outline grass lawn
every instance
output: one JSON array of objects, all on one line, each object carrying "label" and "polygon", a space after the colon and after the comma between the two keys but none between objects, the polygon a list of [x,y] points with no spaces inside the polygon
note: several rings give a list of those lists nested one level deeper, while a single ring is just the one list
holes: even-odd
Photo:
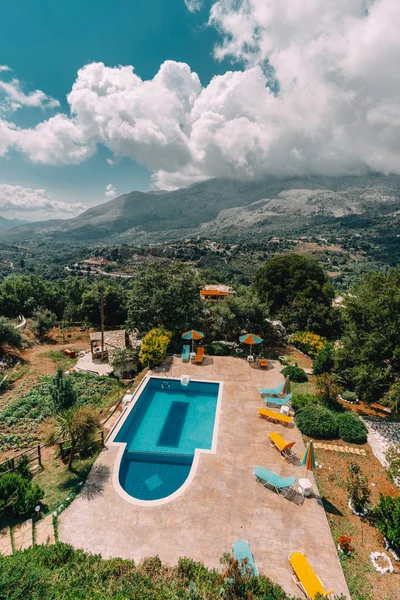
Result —
[{"label": "grass lawn", "polygon": [[45,491],[44,502],[46,506],[46,512],[53,512],[62,505],[64,508],[71,503],[75,496],[81,491],[83,483],[86,479],[97,457],[98,451],[89,457],[84,459],[76,458],[73,463],[73,472],[68,471],[66,464],[57,457],[55,455],[52,460],[46,460],[44,464],[44,470],[36,475],[34,481],[40,485]]}]

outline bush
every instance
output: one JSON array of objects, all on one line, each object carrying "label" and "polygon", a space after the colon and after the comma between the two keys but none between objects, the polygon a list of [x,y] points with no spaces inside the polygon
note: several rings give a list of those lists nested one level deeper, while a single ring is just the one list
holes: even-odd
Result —
[{"label": "bush", "polygon": [[381,493],[379,503],[372,509],[372,515],[375,525],[388,541],[391,548],[398,554],[400,554],[400,497],[385,496]]},{"label": "bush", "polygon": [[313,366],[313,375],[320,375],[331,372],[333,368],[334,364],[334,348],[332,343],[326,343],[322,350],[318,353],[315,359]]},{"label": "bush", "polygon": [[355,392],[351,391],[345,391],[341,393],[341,396],[344,401],[352,403],[357,403],[358,400],[357,395]]},{"label": "bush", "polygon": [[349,470],[346,485],[349,496],[349,500],[353,509],[358,513],[363,513],[369,500],[371,492],[368,486],[368,481],[366,477],[362,472],[360,467],[357,463],[353,462],[349,464]]},{"label": "bush", "polygon": [[294,366],[290,366],[291,365],[284,367],[284,368],[281,372],[285,377],[289,376],[290,380],[294,382],[299,383],[307,382],[308,380],[307,375],[303,369],[296,365]]},{"label": "bush", "polygon": [[0,479],[0,515],[7,511],[13,515],[26,515],[32,512],[38,503],[44,495],[43,489],[36,483],[32,483],[17,472],[12,472],[4,474]]},{"label": "bush", "polygon": [[206,346],[205,351],[208,355],[213,356],[227,356],[231,354],[231,348],[225,344],[223,344],[219,342],[214,342]]},{"label": "bush", "polygon": [[334,413],[328,409],[317,404],[309,404],[295,414],[295,421],[301,432],[309,437],[320,439],[333,439],[338,437],[338,430],[337,419]]},{"label": "bush", "polygon": [[315,395],[307,394],[294,394],[292,397],[291,404],[294,411],[296,412],[301,409],[310,404],[316,404],[318,403],[318,399]]},{"label": "bush", "polygon": [[299,331],[292,334],[289,338],[289,343],[296,347],[297,349],[306,354],[312,358],[316,358],[318,354],[324,347],[326,343],[326,339],[319,335],[310,332],[304,331]]},{"label": "bush", "polygon": [[166,357],[167,349],[172,337],[172,333],[162,328],[159,328],[150,330],[144,337],[139,352],[139,359],[143,365],[152,368],[161,364]]},{"label": "bush", "polygon": [[339,411],[344,409],[338,401],[339,389],[336,381],[336,377],[325,373],[317,377],[316,383],[317,393],[318,400],[324,405],[332,409],[338,410]]},{"label": "bush", "polygon": [[367,441],[367,428],[361,419],[353,412],[348,411],[338,415],[339,436],[346,442],[351,443],[362,444]]},{"label": "bush", "polygon": [[386,450],[385,457],[389,465],[387,471],[389,479],[396,485],[400,487],[400,444],[399,443],[395,444],[391,444]]}]

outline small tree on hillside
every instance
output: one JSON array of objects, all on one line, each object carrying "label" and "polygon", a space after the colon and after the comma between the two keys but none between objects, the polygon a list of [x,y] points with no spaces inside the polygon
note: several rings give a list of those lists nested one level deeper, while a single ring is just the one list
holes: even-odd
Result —
[{"label": "small tree on hillside", "polygon": [[52,328],[56,326],[57,319],[56,315],[47,309],[39,309],[34,313],[32,322],[33,328],[40,340],[42,340]]},{"label": "small tree on hillside", "polygon": [[325,373],[330,373],[334,366],[334,348],[332,343],[326,343],[324,347],[318,354],[314,362],[313,367],[313,375],[321,375]]},{"label": "small tree on hillside", "polygon": [[335,376],[325,373],[317,377],[316,383],[317,395],[319,401],[323,404],[329,408],[341,408],[339,401],[338,403],[339,387]]},{"label": "small tree on hillside", "polygon": [[93,407],[87,406],[74,406],[59,413],[55,416],[56,421],[49,440],[54,442],[67,440],[71,440],[71,445],[68,462],[68,470],[72,470],[72,465],[75,454],[78,447],[87,447],[92,440],[95,433],[100,428],[99,413]]},{"label": "small tree on hillside", "polygon": [[113,353],[111,365],[117,374],[123,374],[124,372],[132,370],[137,371],[139,362],[139,355],[138,350],[129,347],[124,349],[118,350]]},{"label": "small tree on hillside", "polygon": [[166,356],[167,349],[172,337],[172,333],[160,328],[156,329],[153,329],[144,336],[139,353],[139,357],[142,364],[151,368],[159,365],[162,363]]},{"label": "small tree on hillside", "polygon": [[13,323],[4,317],[0,317],[0,353],[4,352],[5,346],[9,346],[13,348],[18,348],[19,350],[22,346],[22,337],[18,330],[14,327]]},{"label": "small tree on hillside", "polygon": [[65,375],[61,367],[58,367],[57,371],[52,380],[50,387],[50,393],[53,403],[55,413],[72,408],[78,404],[79,396],[71,376],[69,375]]},{"label": "small tree on hillside", "polygon": [[368,484],[367,477],[362,472],[360,467],[357,463],[353,462],[349,464],[349,469],[347,481],[347,488],[350,503],[355,512],[362,514],[365,510],[370,498],[371,493]]}]

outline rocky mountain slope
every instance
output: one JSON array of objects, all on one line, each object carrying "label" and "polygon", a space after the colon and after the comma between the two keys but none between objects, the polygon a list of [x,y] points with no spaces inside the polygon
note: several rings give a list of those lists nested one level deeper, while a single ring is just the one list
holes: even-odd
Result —
[{"label": "rocky mountain slope", "polygon": [[73,219],[32,223],[0,232],[0,239],[7,241],[27,241],[33,238],[65,240],[71,242],[152,242],[198,235],[214,238],[225,237],[240,238],[251,233],[255,236],[270,234],[307,232],[324,224],[330,227],[337,223],[354,222],[355,226],[366,221],[373,223],[383,218],[397,222],[400,209],[400,176],[369,175],[356,177],[313,177],[285,179],[270,179],[257,182],[214,179],[170,192],[151,191],[146,193],[135,191],[89,209]]}]

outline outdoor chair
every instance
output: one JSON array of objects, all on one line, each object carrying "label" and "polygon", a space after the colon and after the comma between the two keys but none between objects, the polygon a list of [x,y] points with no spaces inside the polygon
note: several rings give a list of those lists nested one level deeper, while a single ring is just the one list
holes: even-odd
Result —
[{"label": "outdoor chair", "polygon": [[260,368],[267,368],[268,366],[268,361],[264,358],[259,358],[258,360]]},{"label": "outdoor chair", "polygon": [[188,345],[184,345],[182,350],[181,359],[184,362],[188,362],[189,360],[190,350],[190,346]]},{"label": "outdoor chair", "polygon": [[285,381],[283,381],[280,385],[275,388],[260,388],[259,391],[262,396],[277,396],[282,393],[283,389],[285,385]]},{"label": "outdoor chair", "polygon": [[293,424],[293,419],[290,417],[273,411],[265,408],[261,408],[257,410],[260,418],[264,418],[275,423],[280,424],[286,426]]},{"label": "outdoor chair", "polygon": [[247,540],[238,540],[232,544],[232,551],[236,560],[238,560],[239,564],[239,568],[241,572],[242,576],[258,576],[259,574],[253,555],[251,551],[250,546]]},{"label": "outdoor chair", "polygon": [[309,600],[314,600],[317,594],[327,597],[333,594],[333,590],[326,592],[324,587],[318,576],[315,573],[308,561],[305,555],[301,552],[295,552],[288,556],[293,573],[293,579]]},{"label": "outdoor chair", "polygon": [[296,477],[292,477],[282,478],[277,474],[261,466],[256,466],[253,472],[258,483],[284,497],[290,500],[296,495],[296,490],[292,487],[296,482]]},{"label": "outdoor chair", "polygon": [[194,359],[194,363],[198,364],[202,364],[203,363],[204,355],[204,351],[205,353],[204,347],[199,347],[197,350],[197,351],[196,355]]},{"label": "outdoor chair", "polygon": [[280,407],[285,406],[291,401],[292,395],[291,393],[282,398],[272,397],[268,396],[264,397],[264,400],[267,406],[278,406]]},{"label": "outdoor chair", "polygon": [[280,435],[280,434],[276,432],[269,433],[269,439],[271,444],[280,454],[286,461],[290,462],[296,457],[296,453],[292,449],[296,442],[291,442],[287,443]]}]

